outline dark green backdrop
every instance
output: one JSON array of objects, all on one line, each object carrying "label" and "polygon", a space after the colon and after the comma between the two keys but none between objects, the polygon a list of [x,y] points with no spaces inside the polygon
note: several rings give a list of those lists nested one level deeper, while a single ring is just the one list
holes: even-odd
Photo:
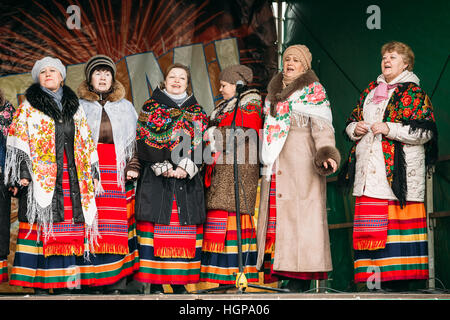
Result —
[{"label": "dark green backdrop", "polygon": [[[448,16],[450,9],[450,0],[421,1],[417,0],[403,1],[353,0],[342,1],[300,0],[288,2],[286,13],[285,27],[284,48],[292,44],[305,44],[313,54],[313,67],[327,91],[332,104],[334,125],[336,130],[337,146],[345,158],[350,146],[342,134],[345,122],[356,102],[361,91],[380,74],[380,49],[383,44],[392,40],[404,42],[410,45],[416,55],[414,71],[421,80],[421,85],[432,98],[439,134],[440,161],[436,167],[434,178],[434,210],[440,217],[436,219],[435,239],[436,261],[436,288],[450,288],[450,261],[448,244],[450,240],[450,218],[447,213],[450,209],[449,201],[450,165],[447,159],[450,154],[449,134],[450,128],[450,65],[444,66],[450,54],[450,20]],[[328,184],[328,214],[334,270],[330,274],[327,286],[337,290],[347,291],[364,290],[353,282],[352,238],[353,197],[343,195],[337,188],[335,179],[331,178]],[[365,12],[370,5],[377,5],[380,10],[381,29],[368,29],[366,22],[374,14]]]}]

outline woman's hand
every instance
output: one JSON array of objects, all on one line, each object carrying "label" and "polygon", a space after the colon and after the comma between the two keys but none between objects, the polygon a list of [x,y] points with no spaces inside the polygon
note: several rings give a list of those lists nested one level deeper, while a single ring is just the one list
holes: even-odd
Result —
[{"label": "woman's hand", "polygon": [[16,196],[18,192],[19,188],[17,187],[10,187],[8,190],[13,193],[13,196]]},{"label": "woman's hand", "polygon": [[187,172],[183,169],[181,167],[177,167],[176,170],[170,169],[164,173],[163,174],[164,177],[170,178],[183,179],[187,177]]},{"label": "woman's hand", "polygon": [[331,166],[333,170],[332,173],[336,172],[337,168],[337,164],[336,161],[330,158],[327,159],[327,160],[323,162],[322,166],[326,169]]},{"label": "woman's hand", "polygon": [[381,133],[381,134],[386,135],[388,134],[390,130],[388,126],[385,122],[376,122],[378,123],[374,123],[371,127],[371,129],[374,135]]},{"label": "woman's hand", "polygon": [[354,130],[354,131],[355,136],[362,136],[368,133],[369,129],[368,130],[368,125],[367,123],[363,121],[359,121],[356,126]]},{"label": "woman's hand", "polygon": [[[23,178],[24,179],[20,179],[19,183],[21,187],[22,186],[25,187],[29,185],[30,181],[27,179]],[[7,189],[13,193],[13,196],[16,196],[19,190],[19,188],[17,187],[9,187],[11,188]]]},{"label": "woman's hand", "polygon": [[187,177],[187,171],[186,171],[180,167],[177,167],[175,171],[173,171],[173,177],[179,179],[183,179]]},{"label": "woman's hand", "polygon": [[133,170],[129,170],[128,172],[127,170],[126,180],[130,180],[135,179],[138,177],[139,173]]},{"label": "woman's hand", "polygon": [[166,171],[163,173],[162,174],[164,177],[169,178],[173,177],[174,170],[171,167],[170,169]]}]

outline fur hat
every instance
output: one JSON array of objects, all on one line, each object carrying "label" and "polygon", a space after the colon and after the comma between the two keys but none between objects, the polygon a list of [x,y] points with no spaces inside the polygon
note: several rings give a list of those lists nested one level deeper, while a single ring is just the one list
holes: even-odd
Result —
[{"label": "fur hat", "polygon": [[305,45],[293,45],[291,46],[290,46],[284,51],[283,56],[283,62],[285,57],[285,56],[289,54],[292,54],[298,57],[302,64],[305,70],[305,71],[311,69],[312,55],[309,50]]},{"label": "fur hat", "polygon": [[99,67],[106,67],[110,69],[112,74],[113,79],[115,79],[116,67],[116,66],[113,60],[109,57],[105,55],[96,55],[92,57],[91,57],[86,64],[84,70],[86,79],[89,84],[90,82],[93,71]]},{"label": "fur hat", "polygon": [[219,79],[220,81],[224,81],[232,84],[236,84],[237,81],[241,80],[243,81],[245,85],[247,85],[252,82],[253,78],[253,74],[252,70],[248,67],[243,65],[233,65],[227,67],[221,71],[219,75]]},{"label": "fur hat", "polygon": [[60,59],[56,58],[49,57],[45,57],[35,62],[31,72],[32,78],[35,83],[39,83],[39,75],[42,69],[46,67],[53,67],[57,69],[60,73],[62,77],[63,81],[65,79],[66,75],[66,69],[64,65],[62,63]]}]

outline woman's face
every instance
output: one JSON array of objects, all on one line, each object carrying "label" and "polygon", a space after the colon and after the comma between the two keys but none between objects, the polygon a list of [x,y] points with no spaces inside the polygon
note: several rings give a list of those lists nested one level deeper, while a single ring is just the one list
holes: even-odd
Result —
[{"label": "woman's face", "polygon": [[226,100],[230,99],[235,96],[236,92],[236,85],[225,81],[220,80],[220,86],[219,91],[222,95],[224,100]]},{"label": "woman's face", "polygon": [[54,92],[55,92],[61,87],[62,81],[63,80],[60,72],[55,68],[50,66],[42,69],[39,74],[39,82],[41,86],[46,88]]},{"label": "woman's face", "polygon": [[382,57],[381,66],[382,74],[384,75],[385,79],[388,83],[394,79],[406,69],[408,65],[404,63],[403,59],[401,55],[395,51],[385,52]]},{"label": "woman's face", "polygon": [[111,88],[112,82],[113,76],[112,78],[112,73],[108,70],[96,70],[92,73],[91,78],[91,84],[96,91],[99,92],[106,92]]},{"label": "woman's face", "polygon": [[165,81],[165,87],[167,92],[171,94],[178,95],[183,93],[187,90],[188,82],[188,77],[187,73],[184,69],[180,68],[172,68],[167,75]]},{"label": "woman's face", "polygon": [[305,71],[303,66],[298,56],[291,54],[289,54],[284,57],[283,64],[283,74],[288,77],[296,77],[303,73]]}]

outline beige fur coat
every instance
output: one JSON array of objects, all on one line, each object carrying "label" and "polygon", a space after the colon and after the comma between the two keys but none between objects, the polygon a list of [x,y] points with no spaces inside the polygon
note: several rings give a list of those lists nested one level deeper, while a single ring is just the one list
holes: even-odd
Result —
[{"label": "beige fur coat", "polygon": [[[334,130],[331,124],[317,117],[296,113],[294,105],[291,117],[291,125],[285,143],[276,161],[274,169],[276,176],[276,207],[277,211],[275,249],[273,269],[278,271],[301,272],[324,272],[332,270],[332,265],[327,219],[326,200],[326,175],[332,173],[320,164],[328,158],[334,159],[339,167],[340,159],[339,151],[335,147],[335,141]],[[283,89],[281,73],[275,76],[268,85],[268,96],[269,106],[266,102],[266,112],[273,108],[273,104],[283,103],[287,101],[300,104],[302,100],[290,101],[294,95],[299,96],[298,91],[320,84],[314,72],[310,70]],[[258,269],[262,269],[269,209],[269,193],[270,181],[262,179],[260,204],[257,228],[258,252]]]}]

